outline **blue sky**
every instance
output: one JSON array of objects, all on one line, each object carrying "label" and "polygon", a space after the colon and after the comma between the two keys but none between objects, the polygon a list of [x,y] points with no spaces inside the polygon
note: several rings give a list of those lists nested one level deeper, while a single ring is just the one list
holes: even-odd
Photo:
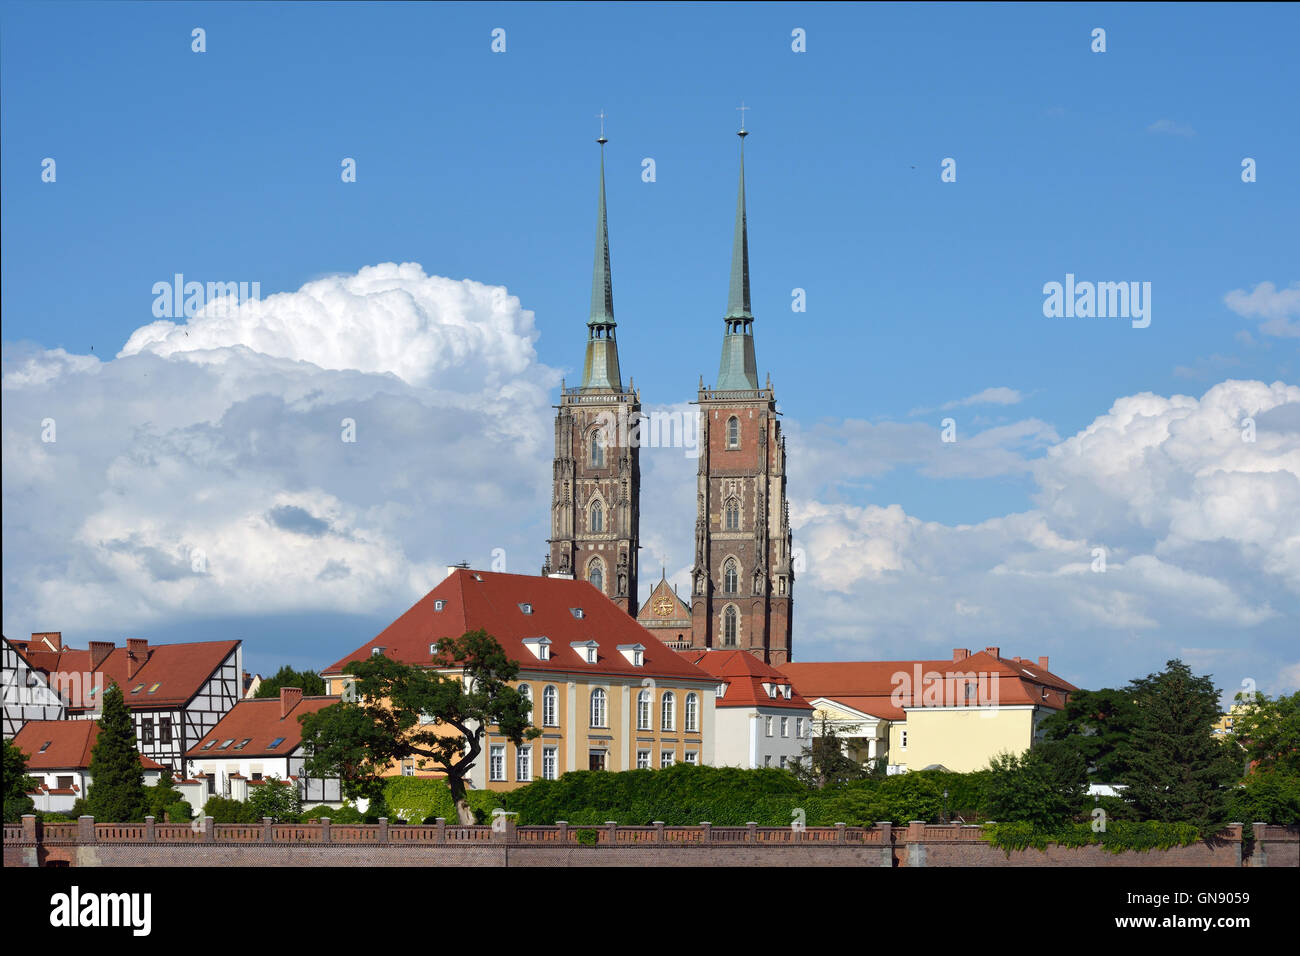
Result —
[{"label": "blue sky", "polygon": [[[153,284],[178,272],[200,281],[260,281],[262,298],[382,263],[420,263],[425,274],[504,287],[534,319],[515,338],[533,344],[527,370],[486,357],[494,389],[511,368],[548,395],[531,410],[542,436],[517,453],[533,492],[526,507],[454,528],[429,514],[436,497],[406,503],[424,538],[395,546],[391,576],[331,608],[243,599],[155,602],[92,553],[77,556],[112,495],[114,461],[139,458],[143,433],[165,442],[230,420],[229,409],[168,426],[153,404],[184,403],[183,392],[104,390],[101,400],[124,437],[55,478],[86,510],[51,534],[23,522],[58,497],[6,466],[5,633],[55,628],[14,563],[70,585],[98,580],[123,606],[63,627],[70,641],[140,632],[168,639],[234,631],[247,638],[253,669],[336,660],[413,600],[403,568],[467,559],[485,567],[498,540],[517,570],[535,571],[545,547],[549,411],[558,375],[579,375],[589,293],[599,110],[606,111],[610,252],[622,366],[649,405],[683,403],[716,374],[735,199],[737,105],[747,104],[747,190],[758,363],[775,385],[795,453],[822,441],[828,465],[790,489],[811,543],[851,509],[899,507],[908,518],[952,529],[1041,510],[1052,530],[1087,544],[1124,548],[1121,563],[1144,556],[1195,578],[1127,595],[1104,632],[1051,633],[1052,617],[992,620],[967,632],[958,618],[924,621],[926,591],[951,589],[955,605],[988,608],[997,559],[959,573],[904,553],[847,581],[826,566],[869,552],[876,525],[809,557],[807,585],[795,594],[797,657],[919,657],[980,638],[1026,657],[1051,652],[1065,675],[1089,684],[1123,681],[1182,654],[1234,687],[1242,677],[1300,673],[1296,648],[1295,402],[1283,388],[1264,464],[1233,466],[1283,476],[1279,488],[1194,494],[1163,518],[1138,505],[1083,522],[1091,496],[1064,502],[1034,462],[1093,423],[1123,396],[1202,397],[1225,381],[1294,384],[1298,378],[1293,286],[1300,278],[1300,130],[1299,14],[1289,5],[578,5],[5,3],[0,8],[3,336],[9,363],[59,348],[133,373],[140,357],[112,358],[152,320]],[[1082,280],[1151,282],[1152,323],[1043,317],[1043,285],[1070,273]],[[649,463],[643,532],[661,537],[654,561],[676,576],[688,565],[692,515],[675,513],[672,493],[694,464]],[[75,395],[79,371],[6,397],[5,451],[20,456],[54,394]],[[1274,538],[1207,531],[1194,518],[1221,515],[1225,497],[1272,501]],[[1210,580],[1250,606],[1179,619],[1177,587],[1203,591]],[[436,463],[402,457],[419,428],[388,437],[386,470],[418,485]],[[881,619],[863,619],[862,605],[897,596],[890,573],[915,574],[917,602]],[[945,464],[910,444],[954,416],[960,437]],[[381,503],[331,485],[329,497],[372,530]],[[1164,498],[1218,466],[1179,451]],[[967,438],[981,435],[1018,465],[970,463]],[[324,368],[375,372],[335,348]],[[60,417],[60,453],[77,432],[76,405]],[[996,387],[1015,393],[1004,401],[949,406]],[[185,496],[222,472],[207,466],[186,479]],[[340,182],[342,158],[357,160],[357,182]],[[939,181],[943,158],[956,159],[957,182]],[[57,160],[57,182],[41,182],[42,158]],[[1241,182],[1242,158],[1256,159],[1258,181]],[[191,52],[192,28],[206,29],[207,52]],[[1224,299],[1236,289],[1257,306],[1232,309]],[[443,419],[431,411],[426,436],[436,445]],[[491,52],[491,30],[506,30],[506,52]],[[806,30],[807,52],[791,51],[792,29]],[[792,289],[806,290],[807,312],[791,311]],[[1093,28],[1106,29],[1106,52],[1091,52]],[[307,465],[285,487],[309,492]],[[312,362],[314,353],[289,350],[277,358]],[[642,181],[644,159],[655,160],[655,182]],[[500,488],[482,501],[519,501]]]}]

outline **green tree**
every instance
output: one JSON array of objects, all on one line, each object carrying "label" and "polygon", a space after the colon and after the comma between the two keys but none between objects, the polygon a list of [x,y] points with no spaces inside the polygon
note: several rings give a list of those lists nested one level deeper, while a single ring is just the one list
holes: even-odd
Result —
[{"label": "green tree", "polygon": [[845,753],[844,735],[850,735],[859,729],[859,725],[852,724],[837,728],[826,711],[819,712],[820,726],[807,747],[803,748],[801,756],[789,769],[801,783],[817,789],[823,789],[866,777],[871,772]]},{"label": "green tree", "polygon": [[1231,739],[1244,753],[1246,763],[1261,771],[1276,771],[1300,778],[1300,690],[1291,695],[1271,699],[1265,695],[1256,695],[1251,699],[1240,693],[1236,695],[1237,707],[1232,714],[1233,720]]},{"label": "green tree", "polygon": [[254,698],[274,698],[279,696],[281,687],[301,688],[304,696],[325,696],[325,685],[323,679],[317,673],[310,671],[297,671],[286,664],[274,675],[261,681],[254,694]]},{"label": "green tree", "polygon": [[992,758],[984,787],[985,796],[984,811],[988,818],[1000,822],[1024,822],[1043,829],[1058,829],[1080,812],[1087,787],[1086,767],[1082,757],[1068,746],[1059,743],[1054,747],[1041,745],[1021,754],[1002,753]]},{"label": "green tree", "polygon": [[1212,736],[1212,727],[1219,717],[1219,693],[1208,676],[1196,677],[1182,660],[1170,660],[1163,671],[1133,681],[1129,688],[1139,714],[1128,748],[1128,767],[1121,781],[1127,786],[1123,796],[1145,819],[1168,823],[1191,822],[1204,832],[1226,822],[1230,784],[1240,777],[1240,764],[1227,745]]},{"label": "green tree", "polygon": [[1046,741],[1064,741],[1081,754],[1086,762],[1090,781],[1098,783],[1113,783],[1122,779],[1128,768],[1128,740],[1137,722],[1138,712],[1131,693],[1126,689],[1107,688],[1094,691],[1083,690],[1070,698],[1063,709],[1045,718],[1040,726]]},{"label": "green tree", "polygon": [[125,704],[121,688],[114,682],[103,696],[103,710],[98,722],[100,729],[92,753],[89,771],[91,783],[87,801],[89,811],[99,822],[140,822],[145,815],[147,804],[142,770],[132,718]]},{"label": "green tree", "polygon": [[[413,758],[422,769],[431,763],[445,773],[462,825],[475,822],[467,799],[464,778],[482,753],[482,739],[488,725],[497,724],[500,734],[518,745],[541,734],[530,722],[531,703],[508,683],[516,678],[520,670],[491,635],[479,630],[439,642],[431,667],[458,671],[450,674],[397,662],[380,655],[349,663],[344,671],[355,679],[356,702],[345,701],[301,717],[307,772],[313,776],[340,777],[347,796],[382,800],[385,773],[394,763]],[[427,715],[434,722],[422,725],[420,716]]]},{"label": "green tree", "polygon": [[258,786],[250,786],[250,792],[247,803],[249,816],[257,822],[269,816],[274,822],[297,822],[302,811],[301,800],[296,786],[273,776]]},{"label": "green tree", "polygon": [[36,781],[26,773],[27,767],[27,755],[7,738],[4,742],[3,771],[3,808],[4,822],[9,823],[18,822],[24,814],[35,813],[34,802],[26,793],[36,787]]},{"label": "green tree", "polygon": [[157,821],[163,821],[166,815],[170,813],[172,817],[172,822],[182,822],[176,819],[177,804],[184,804],[185,808],[183,820],[190,820],[191,811],[188,804],[179,790],[175,788],[172,772],[169,768],[163,770],[157,783],[144,788],[147,814],[154,816]]}]

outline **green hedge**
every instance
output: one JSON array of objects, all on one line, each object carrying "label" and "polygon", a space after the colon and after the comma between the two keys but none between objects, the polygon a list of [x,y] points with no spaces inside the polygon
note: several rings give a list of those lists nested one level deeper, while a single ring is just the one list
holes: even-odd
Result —
[{"label": "green hedge", "polygon": [[1049,844],[1071,847],[1099,844],[1111,852],[1163,850],[1178,846],[1188,846],[1203,837],[1197,826],[1187,823],[1163,823],[1152,821],[1114,821],[1108,823],[1104,832],[1095,832],[1090,824],[1070,824],[1054,829],[1043,829],[1024,822],[986,824],[983,829],[984,838],[1008,853],[1033,847],[1042,851]]}]

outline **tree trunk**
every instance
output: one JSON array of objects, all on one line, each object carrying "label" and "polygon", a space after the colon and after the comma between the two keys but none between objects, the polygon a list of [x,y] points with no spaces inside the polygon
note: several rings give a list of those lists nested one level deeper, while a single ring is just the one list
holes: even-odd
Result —
[{"label": "tree trunk", "polygon": [[474,814],[467,801],[466,792],[463,776],[457,774],[449,767],[447,779],[452,798],[456,808],[459,824],[464,825],[473,825],[475,821]]},{"label": "tree trunk", "polygon": [[474,814],[466,799],[463,798],[455,801],[458,818],[461,825],[475,825],[475,820]]}]

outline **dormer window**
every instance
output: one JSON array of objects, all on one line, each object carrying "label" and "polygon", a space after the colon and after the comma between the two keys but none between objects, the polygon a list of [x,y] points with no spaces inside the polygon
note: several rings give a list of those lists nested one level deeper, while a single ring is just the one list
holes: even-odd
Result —
[{"label": "dormer window", "polygon": [[525,638],[523,641],[525,648],[532,652],[537,659],[545,661],[550,659],[549,649],[551,642],[547,637],[541,636],[542,637]]},{"label": "dormer window", "polygon": [[431,656],[435,656],[438,652],[439,642],[432,642],[429,646],[429,652]]},{"label": "dormer window", "polygon": [[573,616],[578,619],[582,619],[584,616],[584,612],[582,608],[570,608],[570,611]]},{"label": "dormer window", "polygon": [[643,666],[644,646],[638,643],[627,645],[619,645],[618,649],[628,662],[637,667]]},{"label": "dormer window", "polygon": [[386,648],[381,646],[376,647],[372,648],[372,656],[379,656],[383,654]]},{"label": "dormer window", "polygon": [[728,683],[723,682],[717,685],[716,696],[719,699],[723,698],[728,687]]},{"label": "dormer window", "polygon": [[593,664],[598,663],[598,644],[593,640],[589,640],[584,642],[571,642],[571,646],[582,658],[586,663]]},{"label": "dormer window", "polygon": [[522,613],[530,616],[533,612],[532,605],[525,602],[518,605]]},{"label": "dormer window", "polygon": [[445,600],[438,599],[434,603],[434,611],[440,612],[444,610],[445,604]]}]

